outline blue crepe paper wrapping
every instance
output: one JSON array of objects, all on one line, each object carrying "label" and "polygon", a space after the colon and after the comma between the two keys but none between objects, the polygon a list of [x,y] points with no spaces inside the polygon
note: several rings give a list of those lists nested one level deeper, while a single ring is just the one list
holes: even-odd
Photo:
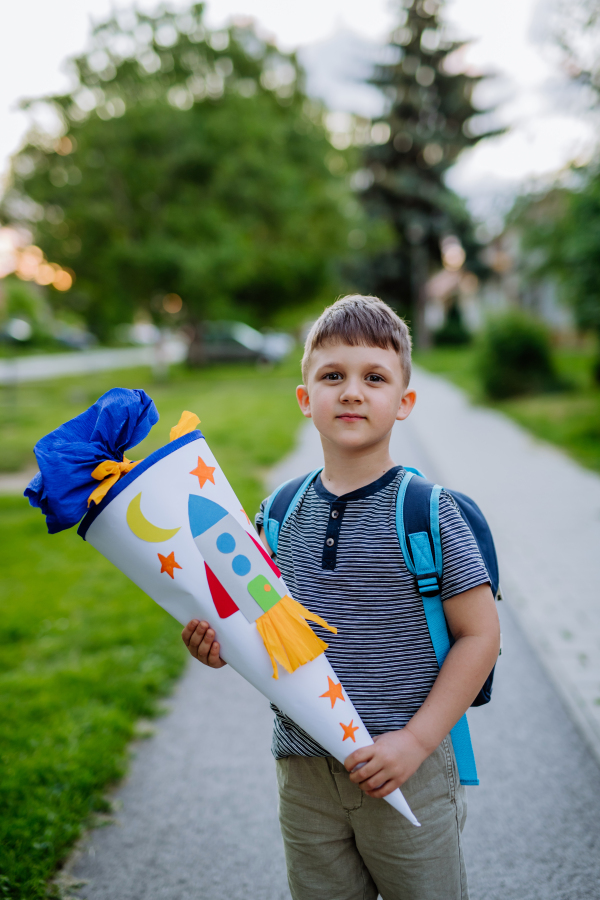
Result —
[{"label": "blue crepe paper wrapping", "polygon": [[142,442],[159,418],[154,402],[144,391],[113,388],[106,393],[87,410],[41,439],[34,448],[40,471],[29,484],[24,493],[32,506],[40,508],[45,516],[48,532],[52,534],[76,525],[86,512],[89,494],[100,484],[91,474],[99,463],[109,459],[122,462],[125,450]]}]

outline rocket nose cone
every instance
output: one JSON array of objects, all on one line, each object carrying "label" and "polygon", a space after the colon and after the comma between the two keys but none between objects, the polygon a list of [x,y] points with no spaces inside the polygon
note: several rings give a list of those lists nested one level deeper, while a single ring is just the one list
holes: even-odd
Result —
[{"label": "rocket nose cone", "polygon": [[227,511],[220,505],[204,497],[196,495],[189,495],[188,509],[191,532],[194,538],[202,534],[223,518],[228,515]]}]

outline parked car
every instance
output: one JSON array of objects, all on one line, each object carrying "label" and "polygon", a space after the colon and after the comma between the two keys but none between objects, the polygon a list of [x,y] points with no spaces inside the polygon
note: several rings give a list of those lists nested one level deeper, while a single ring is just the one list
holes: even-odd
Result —
[{"label": "parked car", "polygon": [[277,362],[287,355],[294,345],[294,340],[289,334],[278,332],[271,332],[263,333],[244,323],[227,321],[210,321],[204,323],[203,332],[204,354],[207,361],[257,360],[268,362]]}]

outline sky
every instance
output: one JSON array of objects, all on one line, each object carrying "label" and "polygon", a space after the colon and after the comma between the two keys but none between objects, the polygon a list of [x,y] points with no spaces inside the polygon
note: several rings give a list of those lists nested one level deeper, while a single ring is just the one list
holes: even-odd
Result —
[{"label": "sky", "polygon": [[[444,13],[459,37],[471,39],[464,58],[474,70],[498,75],[480,94],[479,101],[499,103],[495,121],[510,128],[509,134],[482,142],[464,155],[449,177],[452,186],[469,199],[472,210],[482,218],[493,219],[519,187],[540,179],[547,179],[571,160],[588,158],[593,144],[593,127],[564,86],[548,40],[544,41],[549,0],[447,0]],[[6,171],[10,154],[17,150],[27,130],[28,116],[17,108],[20,99],[64,90],[70,83],[63,61],[85,48],[91,22],[105,18],[113,9],[131,5],[116,0],[23,0],[3,4],[0,13],[0,172]],[[367,40],[383,41],[394,23],[394,6],[387,0],[303,0],[302,4],[275,0],[209,0],[206,4],[208,24],[218,26],[234,15],[251,16],[286,49],[305,47],[332,37],[338,31],[348,28]],[[138,7],[154,10],[156,2],[139,0]]]}]

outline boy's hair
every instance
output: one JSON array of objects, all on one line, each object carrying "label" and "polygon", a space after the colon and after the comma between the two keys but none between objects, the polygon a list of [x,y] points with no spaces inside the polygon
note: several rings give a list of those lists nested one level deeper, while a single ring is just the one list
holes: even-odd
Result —
[{"label": "boy's hair", "polygon": [[377,297],[354,294],[340,298],[325,310],[313,325],[306,339],[304,353],[301,364],[303,381],[306,385],[311,356],[314,350],[328,343],[342,343],[352,346],[380,347],[385,349],[393,348],[399,356],[406,386],[409,384],[411,375],[411,339],[408,326],[389,306]]}]

